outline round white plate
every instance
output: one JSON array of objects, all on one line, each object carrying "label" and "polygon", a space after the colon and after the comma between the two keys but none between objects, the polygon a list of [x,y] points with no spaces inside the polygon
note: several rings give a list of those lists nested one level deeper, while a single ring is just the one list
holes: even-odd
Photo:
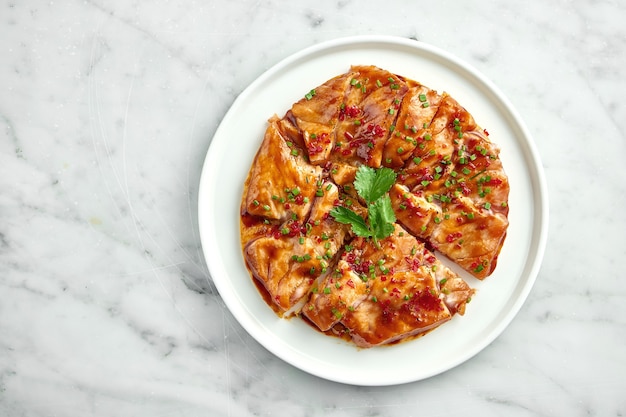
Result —
[{"label": "round white plate", "polygon": [[[241,93],[223,119],[212,140],[203,168],[199,191],[199,225],[204,254],[212,279],[225,303],[239,323],[263,346],[287,362],[309,373],[334,381],[358,385],[389,385],[419,380],[441,373],[469,359],[491,343],[507,326],[522,306],[536,278],[543,255],[547,235],[548,209],[546,186],[539,158],[526,128],[509,102],[490,81],[469,66],[444,51],[422,43],[401,38],[376,36],[345,38],[313,46],[287,58],[263,74]],[[321,334],[299,319],[280,319],[266,304],[258,292],[245,266],[241,252],[239,230],[239,209],[243,184],[267,125],[267,119],[274,114],[281,116],[307,92],[334,76],[346,72],[352,64],[374,65],[415,80],[441,92],[446,91],[470,112],[479,124],[490,132],[490,138],[501,147],[501,158],[510,181],[510,225],[495,273],[482,282],[466,275],[466,280],[478,290],[464,316],[458,316],[422,338],[386,347],[359,349],[347,342]]]}]

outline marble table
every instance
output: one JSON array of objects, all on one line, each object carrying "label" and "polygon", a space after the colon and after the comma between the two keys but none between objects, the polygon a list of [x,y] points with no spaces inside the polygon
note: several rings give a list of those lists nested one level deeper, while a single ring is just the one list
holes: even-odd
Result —
[{"label": "marble table", "polygon": [[[626,269],[626,181],[625,155],[626,85],[626,4],[615,0],[426,2],[422,1],[273,1],[203,2],[191,0],[145,2],[56,0],[23,2],[8,1],[0,6],[0,413],[4,416],[467,416],[626,416],[626,293],[623,274]],[[503,333],[476,356],[449,371],[421,381],[386,387],[345,385],[309,375],[273,355],[248,334],[226,308],[208,272],[199,238],[197,209],[200,171],[215,130],[234,99],[258,76],[288,55],[320,42],[355,35],[391,35],[418,40],[442,49],[469,63],[499,87],[524,119],[543,162],[550,199],[550,223],[544,261],[527,301]]]}]

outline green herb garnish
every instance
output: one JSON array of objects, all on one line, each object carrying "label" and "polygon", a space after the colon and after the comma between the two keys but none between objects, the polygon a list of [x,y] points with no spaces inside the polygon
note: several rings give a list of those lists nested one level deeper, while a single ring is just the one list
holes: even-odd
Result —
[{"label": "green herb garnish", "polygon": [[384,239],[394,232],[394,223],[396,219],[388,192],[396,180],[396,174],[392,169],[384,167],[377,169],[361,165],[357,171],[354,183],[355,188],[360,196],[367,203],[368,215],[367,221],[361,216],[349,209],[342,206],[334,207],[330,212],[331,216],[339,223],[351,225],[353,232],[358,236],[373,239],[376,244],[378,239]]}]

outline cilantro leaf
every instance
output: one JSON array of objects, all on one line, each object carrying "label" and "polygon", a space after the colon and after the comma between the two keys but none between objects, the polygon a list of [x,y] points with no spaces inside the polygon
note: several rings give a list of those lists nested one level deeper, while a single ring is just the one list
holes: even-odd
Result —
[{"label": "cilantro leaf", "polygon": [[384,167],[376,169],[366,166],[362,166],[357,170],[354,185],[360,197],[366,201],[368,210],[367,221],[361,216],[349,209],[342,206],[334,207],[329,214],[339,223],[352,225],[352,231],[358,236],[367,238],[371,237],[378,247],[377,240],[386,238],[393,233],[396,219],[392,206],[390,197],[387,193],[396,180],[396,174],[392,169]]},{"label": "cilantro leaf", "polygon": [[375,170],[373,168],[363,165],[358,168],[354,184],[355,188],[360,196],[369,204],[374,202],[388,192],[391,187],[395,182],[396,178],[396,174],[392,169],[384,167]]},{"label": "cilantro leaf", "polygon": [[387,237],[394,231],[394,227],[393,223],[396,221],[396,217],[392,207],[391,200],[388,194],[378,199],[368,207],[368,218],[374,237],[380,239]]},{"label": "cilantro leaf", "polygon": [[366,237],[371,237],[372,233],[364,218],[357,214],[351,210],[341,206],[338,206],[333,208],[330,212],[331,216],[338,222],[344,224],[348,224],[352,226],[352,230],[357,236]]},{"label": "cilantro leaf", "polygon": [[369,203],[372,201],[370,197],[371,195],[370,191],[371,185],[374,181],[375,175],[375,170],[367,166],[364,165],[358,168],[354,182],[354,186],[360,196],[364,199]]}]

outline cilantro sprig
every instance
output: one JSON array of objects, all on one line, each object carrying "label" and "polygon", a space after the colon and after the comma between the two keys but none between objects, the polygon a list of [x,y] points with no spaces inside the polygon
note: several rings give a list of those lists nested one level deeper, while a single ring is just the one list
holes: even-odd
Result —
[{"label": "cilantro sprig", "polygon": [[393,233],[396,219],[388,192],[396,179],[396,174],[392,169],[384,167],[376,169],[366,166],[360,166],[357,171],[354,184],[358,194],[367,204],[368,213],[367,220],[353,211],[343,206],[334,207],[330,212],[331,216],[339,223],[351,225],[353,232],[358,236],[373,239],[377,246],[377,239],[384,239]]}]

